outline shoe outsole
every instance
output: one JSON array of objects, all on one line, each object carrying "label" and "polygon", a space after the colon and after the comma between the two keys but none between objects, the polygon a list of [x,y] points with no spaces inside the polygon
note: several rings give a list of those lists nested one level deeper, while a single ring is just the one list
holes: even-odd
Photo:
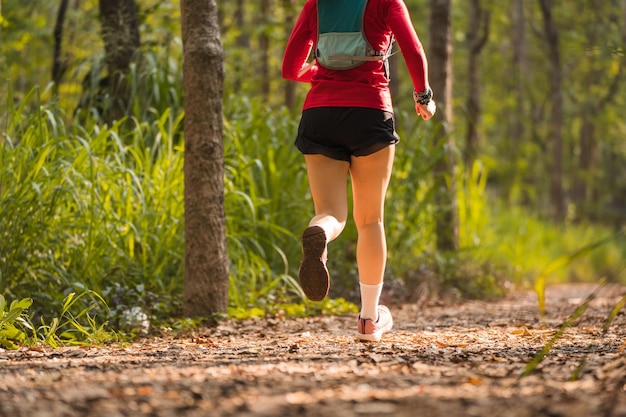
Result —
[{"label": "shoe outsole", "polygon": [[382,338],[382,332],[378,333],[380,334],[363,334],[357,333],[357,339],[361,341],[370,342],[379,342]]},{"label": "shoe outsole", "polygon": [[312,301],[322,301],[328,294],[330,283],[329,274],[322,257],[326,248],[326,238],[324,230],[318,226],[311,226],[306,229],[302,236],[302,241],[303,257],[299,269],[299,279],[301,287],[305,295]]}]

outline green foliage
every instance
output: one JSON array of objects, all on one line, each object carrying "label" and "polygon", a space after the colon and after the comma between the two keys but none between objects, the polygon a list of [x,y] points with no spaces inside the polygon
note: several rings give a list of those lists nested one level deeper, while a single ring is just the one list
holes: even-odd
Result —
[{"label": "green foliage", "polygon": [[6,300],[4,296],[0,294],[0,346],[7,349],[15,349],[19,347],[16,343],[22,343],[26,340],[26,335],[16,324],[20,323],[25,323],[26,316],[25,315],[26,310],[32,305],[32,299],[26,298],[12,301],[8,308]]},{"label": "green foliage", "polygon": [[[103,294],[115,285],[135,289],[140,283],[146,290],[134,304],[142,306],[148,303],[147,292],[159,293],[161,300],[151,300],[150,308],[158,308],[155,302],[170,298],[180,289],[182,273],[182,155],[171,137],[181,128],[182,114],[172,118],[167,110],[153,125],[134,120],[135,128],[129,133],[120,129],[120,123],[104,129],[96,125],[66,125],[61,112],[52,106],[41,104],[34,89],[30,100],[23,101],[18,108],[11,109],[0,150],[0,159],[4,168],[0,174],[0,235],[4,244],[0,247],[0,281],[7,294],[28,294],[41,301],[39,314],[50,315],[53,305],[60,305],[62,294],[87,289]],[[150,137],[154,146],[147,146],[145,137]]]},{"label": "green foliage", "polygon": [[[69,294],[65,298],[59,315],[53,318],[47,323],[41,317],[41,325],[35,327],[26,311],[32,306],[33,302],[30,298],[12,301],[8,309],[4,296],[0,295],[0,346],[9,349],[16,349],[22,345],[44,345],[56,348],[62,345],[101,345],[118,339],[118,335],[114,332],[105,329],[107,322],[99,323],[95,316],[88,314],[99,303],[106,305],[102,298],[92,292],[85,292],[77,296],[74,292]],[[88,296],[93,300],[88,308],[76,309],[78,300]]]}]

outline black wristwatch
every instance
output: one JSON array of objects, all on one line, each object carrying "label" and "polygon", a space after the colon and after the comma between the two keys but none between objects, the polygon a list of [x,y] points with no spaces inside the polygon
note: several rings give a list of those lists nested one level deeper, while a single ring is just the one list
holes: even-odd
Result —
[{"label": "black wristwatch", "polygon": [[433,93],[430,87],[428,87],[423,91],[418,93],[414,89],[413,93],[413,97],[415,102],[422,105],[425,105],[429,103],[433,96]]}]

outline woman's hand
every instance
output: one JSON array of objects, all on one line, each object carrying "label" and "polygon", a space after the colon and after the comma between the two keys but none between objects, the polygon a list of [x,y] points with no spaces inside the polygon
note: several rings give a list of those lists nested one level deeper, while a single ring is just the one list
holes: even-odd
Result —
[{"label": "woman's hand", "polygon": [[417,102],[415,104],[415,109],[417,114],[421,116],[424,120],[428,120],[433,117],[436,112],[436,106],[435,102],[431,99],[427,104],[421,104]]}]

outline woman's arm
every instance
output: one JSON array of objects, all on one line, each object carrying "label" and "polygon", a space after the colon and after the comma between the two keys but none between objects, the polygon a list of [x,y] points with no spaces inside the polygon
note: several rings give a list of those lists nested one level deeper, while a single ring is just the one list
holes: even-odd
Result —
[{"label": "woman's arm", "polygon": [[282,77],[288,80],[304,82],[310,82],[313,75],[318,68],[314,61],[312,64],[307,62],[314,44],[317,30],[317,18],[316,3],[312,0],[308,0],[305,4],[297,20],[286,46],[283,59],[282,68]]},{"label": "woman's arm", "polygon": [[390,0],[387,17],[389,26],[392,31],[401,50],[414,86],[415,91],[420,92],[426,90],[429,86],[427,59],[421,42],[414,28],[407,8],[403,0]]}]

